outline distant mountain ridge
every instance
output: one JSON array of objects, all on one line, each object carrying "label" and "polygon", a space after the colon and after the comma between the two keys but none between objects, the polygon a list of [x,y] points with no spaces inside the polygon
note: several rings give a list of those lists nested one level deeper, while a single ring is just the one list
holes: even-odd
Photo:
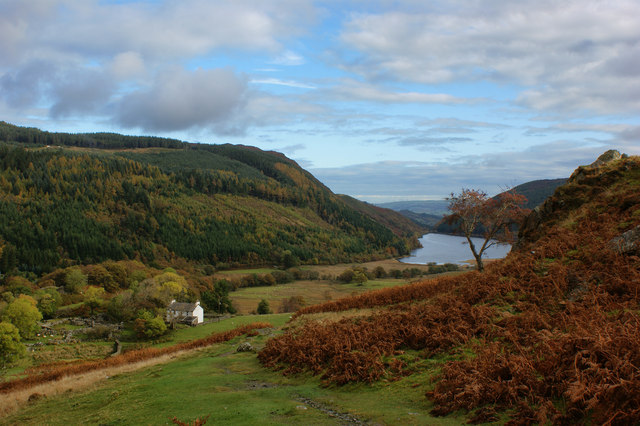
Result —
[{"label": "distant mountain ridge", "polygon": [[[442,217],[448,214],[448,200],[419,200],[417,201],[403,201],[377,204],[378,206],[388,208],[396,211],[420,225],[430,228],[435,232],[445,233],[449,233],[453,232],[453,227],[442,222]],[[557,188],[567,182],[567,178],[560,178],[558,179],[545,179],[526,182],[511,189],[517,193],[523,195],[527,198],[527,202],[524,207],[530,209],[532,209],[541,204],[548,198],[553,195]]]},{"label": "distant mountain ridge", "polygon": [[132,259],[163,264],[179,260],[216,265],[235,263],[249,265],[276,264],[288,253],[305,263],[332,263],[402,255],[415,246],[420,227],[389,210],[364,208],[360,202],[346,201],[332,192],[294,161],[281,154],[244,146],[194,144],[170,139],[109,134],[78,134],[52,133],[0,123],[0,193],[0,215],[6,220],[0,221],[0,274],[12,269],[42,273],[57,267],[78,263],[97,263],[106,260]]},{"label": "distant mountain ridge", "polygon": [[536,180],[524,183],[513,188],[513,190],[517,193],[525,196],[528,200],[524,207],[532,209],[543,203],[545,200],[553,195],[556,189],[567,182],[568,178],[559,178],[557,179],[548,179]]},{"label": "distant mountain ridge", "polygon": [[404,211],[410,211],[416,213],[422,214],[424,213],[436,216],[440,216],[447,214],[449,201],[445,200],[413,200],[411,201],[402,201],[382,203],[375,204],[381,207],[391,209],[399,212]]}]

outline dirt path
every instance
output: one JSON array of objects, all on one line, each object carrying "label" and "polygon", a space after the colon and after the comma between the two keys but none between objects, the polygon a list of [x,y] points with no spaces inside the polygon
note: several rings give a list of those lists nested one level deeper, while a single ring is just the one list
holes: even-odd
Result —
[{"label": "dirt path", "polygon": [[98,382],[108,379],[113,376],[138,370],[147,367],[172,361],[176,359],[196,352],[201,351],[206,348],[197,348],[177,352],[146,360],[114,367],[109,367],[71,376],[66,376],[56,381],[40,384],[6,393],[0,394],[0,416],[4,417],[15,412],[30,401],[62,394],[68,392],[83,390],[93,385]]}]

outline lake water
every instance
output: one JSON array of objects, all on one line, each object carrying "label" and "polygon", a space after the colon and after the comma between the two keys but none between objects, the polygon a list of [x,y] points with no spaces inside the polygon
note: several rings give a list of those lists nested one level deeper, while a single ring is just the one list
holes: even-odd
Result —
[{"label": "lake water", "polygon": [[[467,260],[474,259],[466,238],[464,237],[433,233],[429,233],[420,238],[419,240],[423,247],[412,251],[411,256],[399,259],[402,263],[425,264],[433,262],[439,264],[447,263],[462,264]],[[511,245],[495,245],[484,251],[482,259],[491,259],[504,258],[511,249]],[[478,251],[484,240],[480,238],[471,238]]]}]

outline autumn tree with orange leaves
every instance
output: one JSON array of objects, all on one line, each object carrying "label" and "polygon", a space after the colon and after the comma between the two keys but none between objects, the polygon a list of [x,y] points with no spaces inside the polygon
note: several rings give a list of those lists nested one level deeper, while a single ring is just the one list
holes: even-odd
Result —
[{"label": "autumn tree with orange leaves", "polygon": [[[527,202],[526,197],[513,191],[506,191],[490,199],[484,191],[473,189],[463,189],[460,194],[453,194],[446,200],[450,201],[448,208],[451,214],[446,217],[447,223],[455,226],[466,238],[477,264],[477,269],[482,272],[484,268],[482,257],[485,251],[490,247],[497,244],[512,243],[515,239],[513,231],[514,225],[519,224],[529,211],[522,206]],[[479,234],[484,238],[481,248],[477,248],[471,237]]]}]

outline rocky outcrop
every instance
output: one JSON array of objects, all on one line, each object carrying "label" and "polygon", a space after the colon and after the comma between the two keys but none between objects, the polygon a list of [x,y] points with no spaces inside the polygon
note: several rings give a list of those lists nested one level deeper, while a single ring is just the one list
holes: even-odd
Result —
[{"label": "rocky outcrop", "polygon": [[243,342],[237,347],[236,352],[255,352],[255,350],[252,345],[248,342]]},{"label": "rocky outcrop", "polygon": [[609,242],[609,246],[618,253],[626,255],[640,255],[640,225],[632,229],[615,238]]},{"label": "rocky outcrop", "polygon": [[620,151],[614,150],[608,150],[597,158],[597,160],[588,167],[598,167],[611,162],[621,159],[624,155],[619,152]]},{"label": "rocky outcrop", "polygon": [[597,158],[594,162],[586,166],[579,166],[574,172],[568,181],[575,180],[579,180],[585,176],[592,175],[594,171],[610,163],[618,160],[627,157],[626,154],[622,154],[616,150],[608,150]]}]

